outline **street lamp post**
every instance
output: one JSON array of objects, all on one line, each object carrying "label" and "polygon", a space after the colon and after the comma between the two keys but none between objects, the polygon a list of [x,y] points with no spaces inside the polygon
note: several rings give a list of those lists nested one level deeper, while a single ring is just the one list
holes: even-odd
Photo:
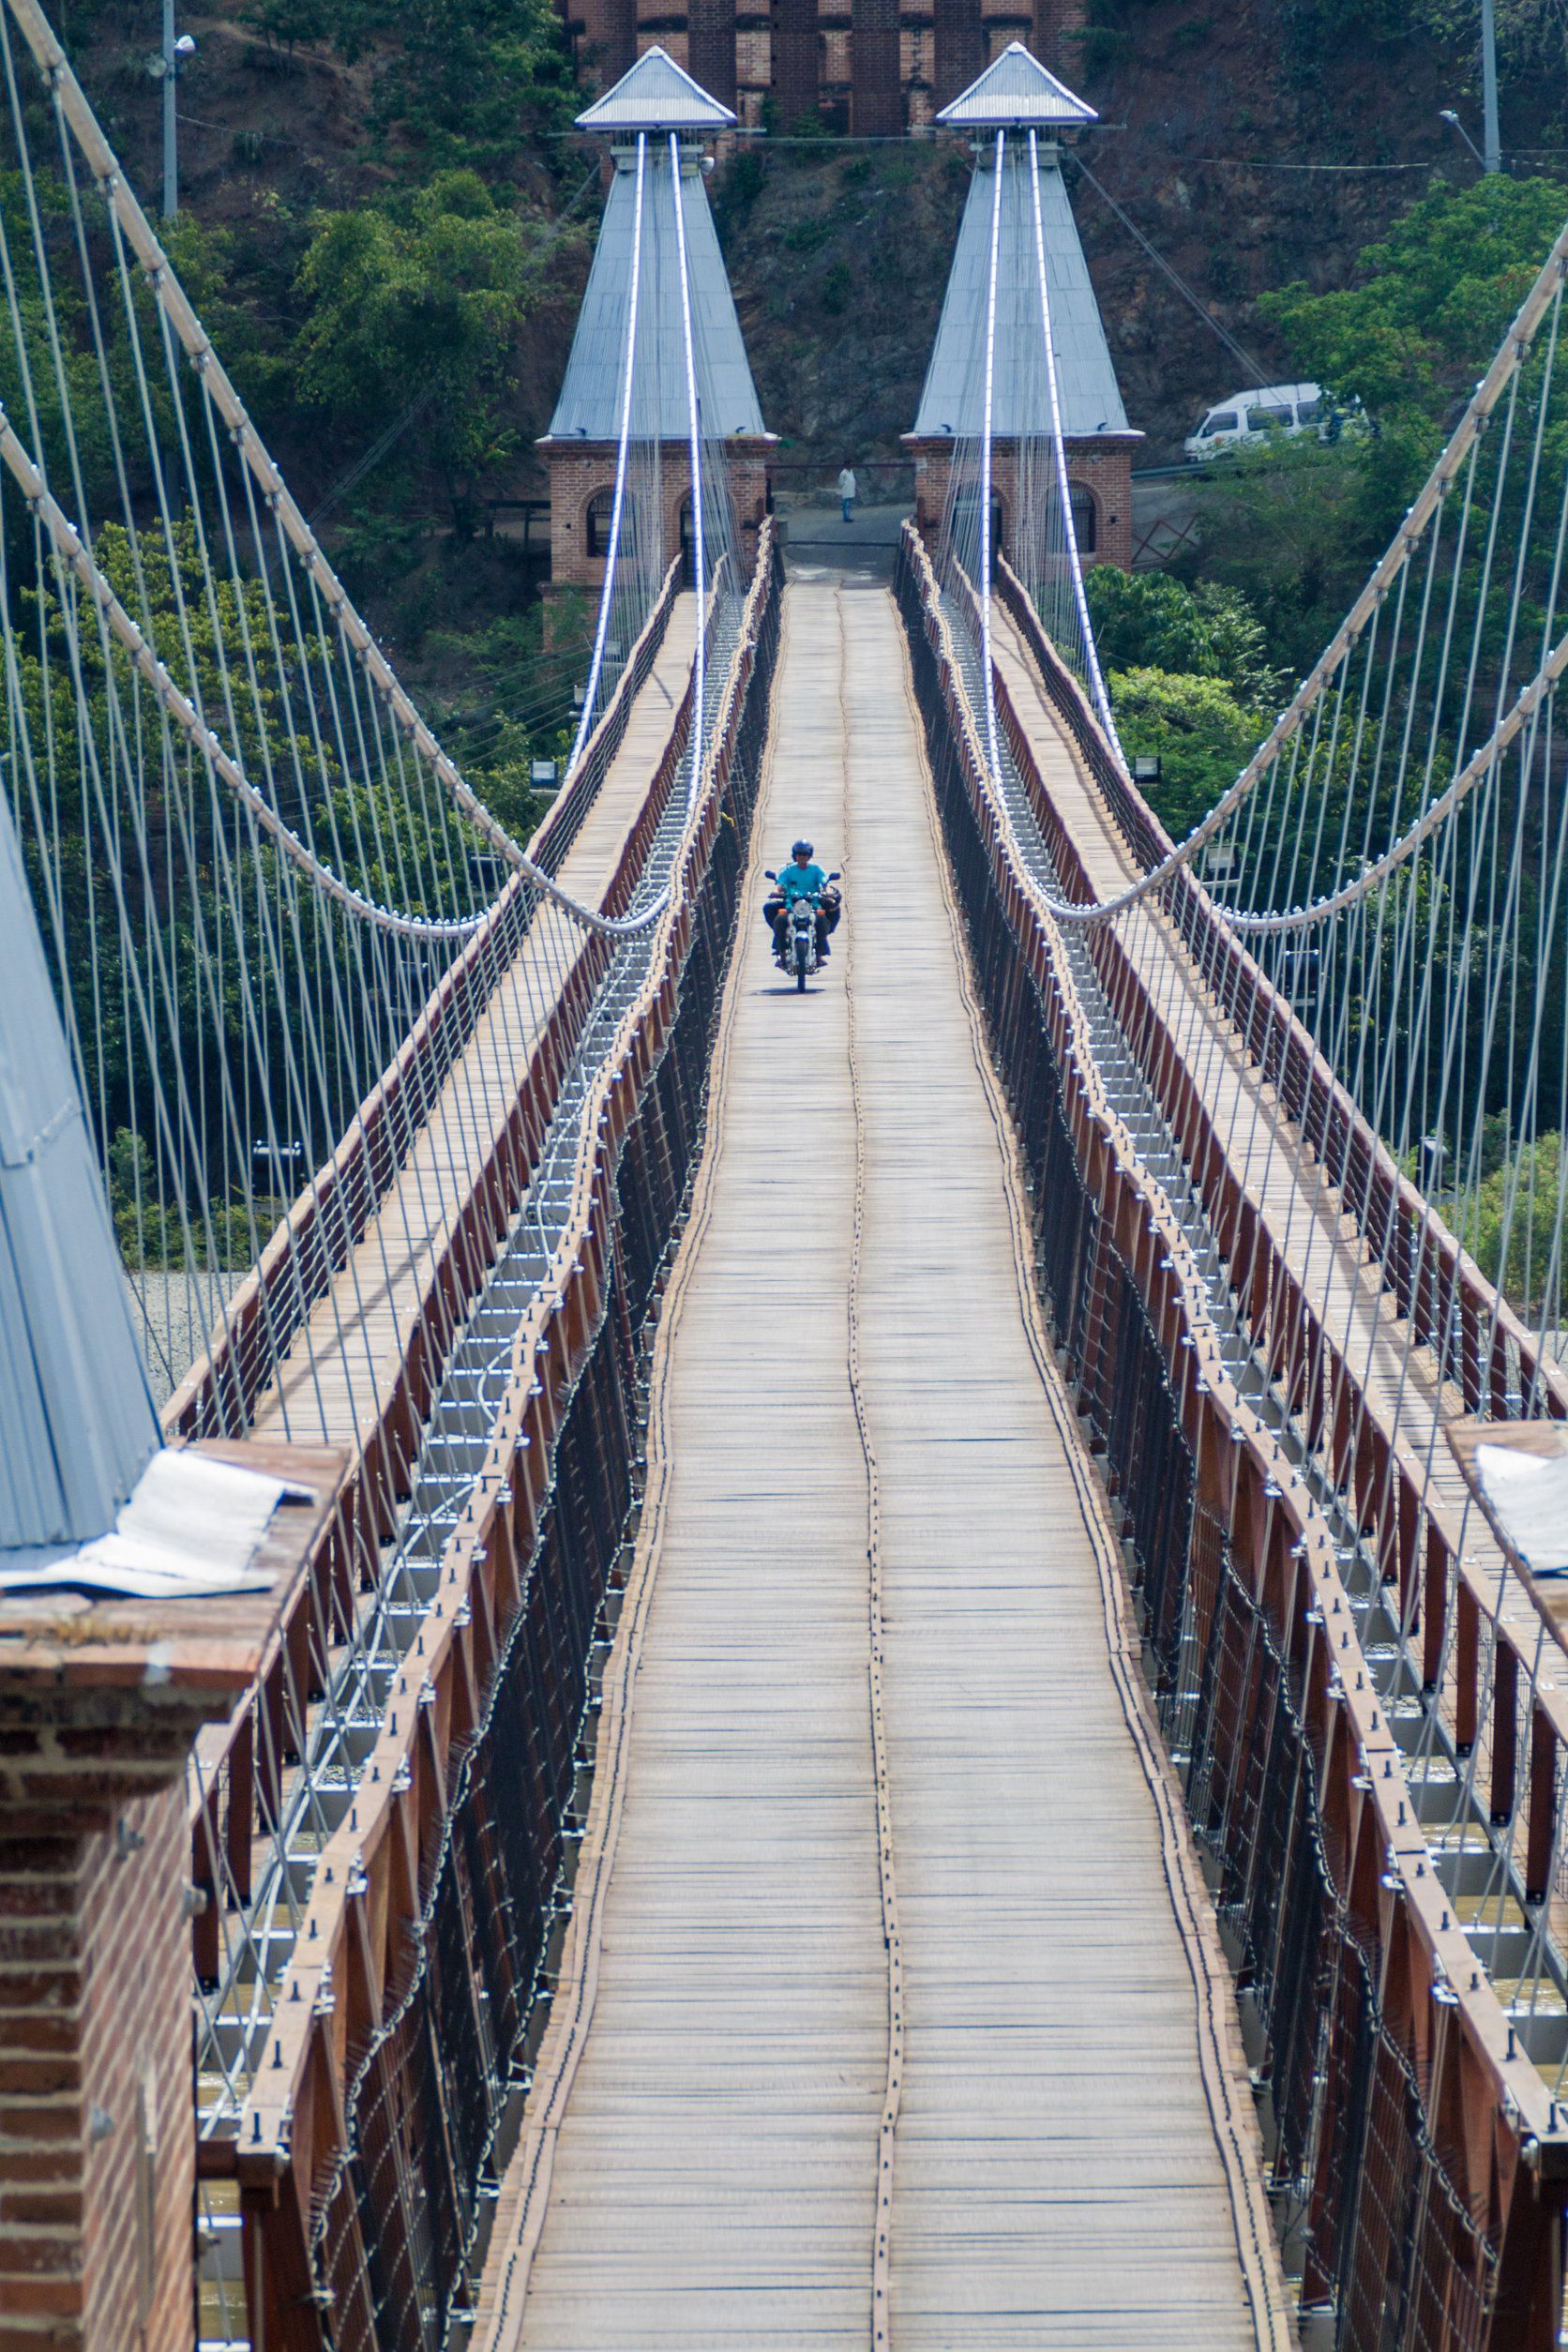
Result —
[{"label": "street lamp post", "polygon": [[196,49],[195,39],[188,34],[176,37],[174,29],[174,0],[163,0],[161,46],[157,55],[148,61],[148,75],[161,83],[163,167],[162,216],[166,220],[174,217],[178,207],[176,96],[178,75]]},{"label": "street lamp post", "polygon": [[1484,139],[1483,168],[1486,173],[1498,173],[1501,170],[1495,22],[1495,0],[1481,0],[1483,67]]},{"label": "street lamp post", "polygon": [[1478,147],[1454,109],[1441,109],[1439,116],[1459,133],[1485,174],[1499,174],[1501,167],[1495,13],[1495,0],[1481,0],[1483,89],[1483,146]]}]

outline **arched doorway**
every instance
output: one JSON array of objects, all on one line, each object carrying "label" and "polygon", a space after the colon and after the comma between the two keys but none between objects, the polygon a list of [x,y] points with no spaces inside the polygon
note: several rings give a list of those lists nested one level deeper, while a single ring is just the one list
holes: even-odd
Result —
[{"label": "arched doorway", "polygon": [[[977,573],[981,559],[979,522],[980,502],[978,489],[971,484],[961,486],[954,496],[952,544],[961,562]],[[993,490],[990,508],[990,561],[993,580],[998,562],[1006,550],[1003,505],[1001,496]]]},{"label": "arched doorway", "polygon": [[1069,501],[1077,547],[1080,561],[1093,556],[1097,552],[1098,523],[1098,503],[1093,492],[1088,486],[1078,482],[1069,482]]}]

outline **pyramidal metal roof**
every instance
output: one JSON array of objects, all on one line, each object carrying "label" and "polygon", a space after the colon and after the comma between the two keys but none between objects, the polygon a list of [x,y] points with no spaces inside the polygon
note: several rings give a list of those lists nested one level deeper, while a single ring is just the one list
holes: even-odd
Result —
[{"label": "pyramidal metal roof", "polygon": [[1043,67],[1019,42],[1014,40],[965,91],[935,115],[939,124],[962,127],[1066,127],[1098,121],[1097,113]]},{"label": "pyramidal metal roof", "polygon": [[647,50],[615,85],[575,119],[579,128],[596,131],[716,130],[735,124],[736,113],[708,94],[662,47],[656,45]]},{"label": "pyramidal metal roof", "polygon": [[20,1552],[85,1542],[105,1534],[158,1446],[159,1433],[105,1196],[23,873],[21,851],[8,807],[0,794],[0,1565]]},{"label": "pyramidal metal roof", "polygon": [[[762,433],[762,417],[703,181],[689,160],[674,181],[669,150],[656,145],[646,159],[637,354],[631,429],[636,439],[686,440],[689,428],[673,189],[678,186],[684,221],[693,320],[693,342],[703,430],[722,436]],[[624,154],[618,157],[561,392],[550,427],[550,438],[611,442],[618,436],[637,204],[636,160]]]},{"label": "pyramidal metal roof", "polygon": [[[1060,169],[1048,158],[1039,170],[1040,207],[1063,434],[1075,439],[1130,430],[1095,296]],[[1003,169],[993,379],[993,434],[1013,439],[1049,431],[1051,416],[1040,305],[1031,174],[1027,154],[1009,149]],[[985,157],[972,181],[930,362],[913,430],[916,436],[975,437],[984,428],[984,374],[994,169]]]}]

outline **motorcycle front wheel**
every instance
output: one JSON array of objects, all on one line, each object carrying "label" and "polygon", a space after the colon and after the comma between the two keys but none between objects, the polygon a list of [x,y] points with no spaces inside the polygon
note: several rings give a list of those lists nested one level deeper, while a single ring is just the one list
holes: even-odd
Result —
[{"label": "motorcycle front wheel", "polygon": [[807,955],[804,945],[797,949],[795,961],[797,992],[805,993],[807,979]]}]

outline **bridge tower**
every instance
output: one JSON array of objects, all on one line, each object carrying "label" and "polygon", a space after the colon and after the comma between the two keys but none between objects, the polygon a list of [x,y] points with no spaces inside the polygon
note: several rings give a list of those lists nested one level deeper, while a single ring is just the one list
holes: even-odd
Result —
[{"label": "bridge tower", "polygon": [[[1061,169],[1063,144],[1098,116],[1016,41],[935,119],[973,133],[976,163],[915,424],[904,440],[915,462],[917,520],[927,536],[940,530],[958,450],[979,439],[984,425],[988,281],[993,235],[1003,255],[1033,257],[1034,175],[1028,167],[1027,133],[1036,134],[1040,218],[1054,342],[1058,402],[1078,544],[1084,562],[1132,567],[1131,462],[1141,434],[1130,429]],[[1054,425],[1043,349],[1039,292],[1032,261],[999,279],[991,368],[993,481],[1003,552],[1011,543],[1033,447],[1049,442]],[[996,203],[997,133],[1004,133],[1000,206]]]},{"label": "bridge tower", "polygon": [[690,502],[690,418],[683,347],[680,268],[671,179],[671,138],[675,141],[705,444],[722,448],[746,572],[754,568],[759,529],[770,505],[769,460],[776,437],[766,432],[707,198],[702,141],[732,126],[736,117],[658,47],[647,51],[615,86],[577,118],[580,126],[609,137],[613,169],[604,217],[559,400],[541,447],[550,474],[551,588],[596,589],[602,584],[617,463],[638,207],[638,137],[647,140],[639,283],[637,390],[630,429],[641,448],[657,450],[664,561],[683,545]]}]

